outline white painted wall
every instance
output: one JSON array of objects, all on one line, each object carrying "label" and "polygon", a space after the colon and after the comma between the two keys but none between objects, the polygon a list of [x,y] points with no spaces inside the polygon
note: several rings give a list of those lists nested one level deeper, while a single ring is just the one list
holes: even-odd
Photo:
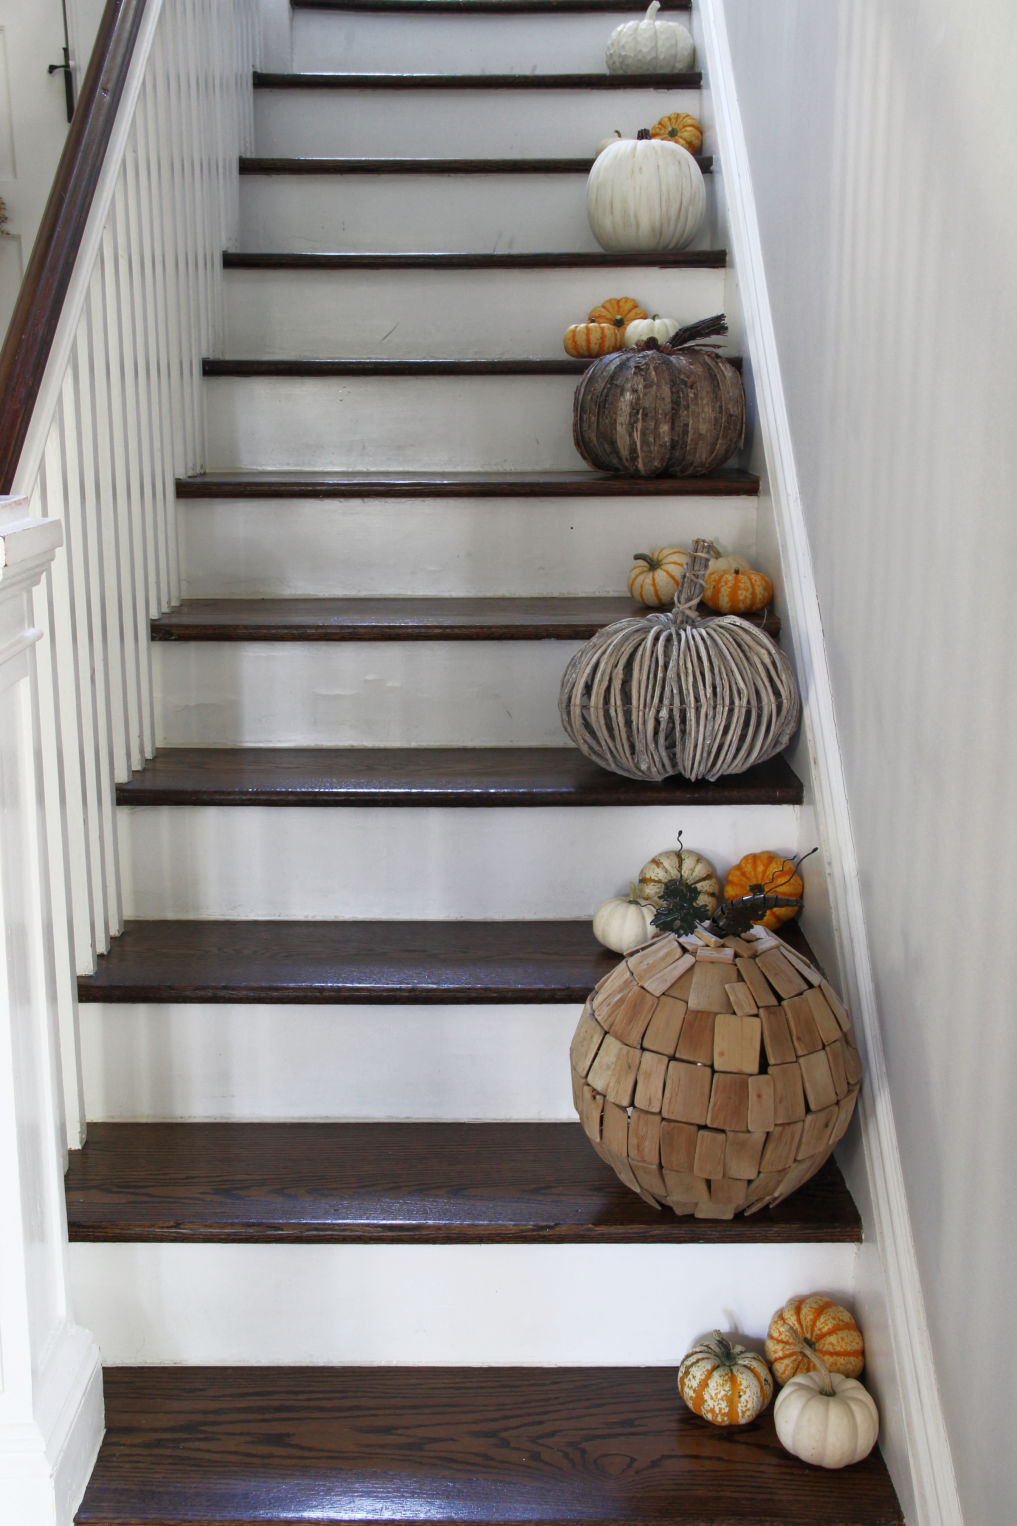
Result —
[{"label": "white painted wall", "polygon": [[1008,959],[1017,905],[1010,865],[1017,838],[1012,782],[1017,716],[1004,586],[1017,546],[1012,489],[1017,476],[1017,410],[1012,369],[1017,309],[1012,269],[1017,230],[1017,162],[1011,130],[1017,15],[1006,0],[979,0],[959,14],[946,0],[900,0],[893,6],[849,0],[724,0],[778,347],[827,643],[894,1114],[941,1394],[966,1519],[971,1525],[1017,1519],[1017,1488],[1008,1455],[1013,1423],[998,1399],[1009,1375],[997,1311],[1007,1306],[1017,1226],[1011,1164],[1017,1152],[1017,1042]]}]

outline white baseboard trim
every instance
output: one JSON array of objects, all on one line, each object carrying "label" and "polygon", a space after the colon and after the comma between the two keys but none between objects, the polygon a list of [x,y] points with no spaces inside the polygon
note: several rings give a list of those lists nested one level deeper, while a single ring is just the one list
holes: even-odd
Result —
[{"label": "white baseboard trim", "polygon": [[0,1426],[0,1496],[7,1519],[21,1526],[71,1526],[95,1462],[104,1429],[102,1374],[98,1347],[90,1332],[77,1325],[65,1325],[52,1343],[37,1384],[34,1417]]},{"label": "white baseboard trim", "polygon": [[[745,134],[735,90],[724,0],[700,0],[699,16],[708,74],[708,87],[730,224],[728,231],[742,301],[747,351],[779,542],[787,608],[786,625],[803,695],[805,738],[810,752],[817,823],[828,865],[830,902],[846,996],[854,1015],[867,1070],[859,1110],[864,1169],[859,1195],[869,1242],[860,1261],[858,1299],[870,1335],[868,1377],[880,1401],[883,1418],[881,1445],[908,1519],[918,1526],[963,1526],[963,1516],[937,1382],[890,1096],[844,775],[811,556],[778,357]],[[876,1332],[886,1332],[894,1363],[878,1363]]]}]

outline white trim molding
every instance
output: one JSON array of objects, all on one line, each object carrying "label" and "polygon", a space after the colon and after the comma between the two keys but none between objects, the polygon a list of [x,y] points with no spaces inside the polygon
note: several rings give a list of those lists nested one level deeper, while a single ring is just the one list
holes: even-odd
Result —
[{"label": "white trim molding", "polygon": [[883,1418],[881,1445],[908,1519],[924,1526],[963,1526],[962,1511],[938,1387],[887,1078],[880,1018],[869,956],[848,797],[806,523],[795,460],[792,427],[786,407],[746,139],[737,97],[723,0],[699,0],[700,23],[729,226],[728,233],[741,299],[747,354],[780,550],[786,607],[786,625],[804,699],[804,735],[810,758],[816,819],[828,865],[830,905],[845,993],[854,1014],[867,1069],[859,1110],[866,1179],[858,1192],[871,1251],[858,1287],[859,1309],[870,1330],[886,1329],[895,1363],[879,1365],[870,1341],[869,1373],[879,1396]]}]

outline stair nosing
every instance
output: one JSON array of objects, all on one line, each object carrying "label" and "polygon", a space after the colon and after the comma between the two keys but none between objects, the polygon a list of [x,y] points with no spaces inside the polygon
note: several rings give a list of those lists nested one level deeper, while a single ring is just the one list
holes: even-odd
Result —
[{"label": "stair nosing", "polygon": [[[374,376],[407,378],[441,376],[489,376],[493,377],[582,376],[593,360],[564,355],[560,357],[508,358],[496,360],[448,357],[305,357],[299,358],[203,357],[202,373],[205,378],[307,377],[345,377]],[[743,364],[741,356],[724,355],[729,364],[740,370]]]},{"label": "stair nosing", "polygon": [[[588,174],[594,162],[593,156],[564,158],[359,158],[242,156],[239,162],[239,173],[244,176],[274,176],[411,175],[564,174]],[[703,175],[712,173],[714,158],[710,155],[694,155]]]},{"label": "stair nosing", "polygon": [[697,70],[671,74],[612,74],[596,72],[559,73],[535,75],[513,73],[499,74],[368,73],[256,71],[253,77],[254,88],[262,90],[293,90],[306,89],[329,90],[469,90],[486,92],[520,90],[632,90],[677,91],[699,90],[702,85],[702,72]]},{"label": "stair nosing", "polygon": [[210,473],[176,479],[177,498],[192,500],[228,498],[329,498],[526,497],[724,496],[758,496],[759,476],[740,469],[722,469],[702,476],[681,478],[634,478],[582,471],[481,473],[467,472],[284,473],[280,472]]},{"label": "stair nosing", "polygon": [[[420,12],[463,15],[478,14],[552,13],[567,14],[629,12],[641,17],[646,12],[641,0],[290,0],[291,9],[387,13]],[[689,11],[692,7],[692,0],[669,0],[669,11]]]},{"label": "stair nosing", "polygon": [[659,269],[725,269],[727,262],[727,251],[723,249],[637,252],[578,251],[570,252],[539,251],[521,252],[426,251],[326,251],[308,252],[223,250],[223,269],[431,269],[435,270],[574,269],[652,268]]}]

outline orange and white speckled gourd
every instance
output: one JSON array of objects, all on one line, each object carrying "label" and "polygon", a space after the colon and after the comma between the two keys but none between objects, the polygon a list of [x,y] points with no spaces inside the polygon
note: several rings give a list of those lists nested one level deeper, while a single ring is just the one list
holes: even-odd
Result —
[{"label": "orange and white speckled gourd", "polygon": [[[862,1335],[852,1315],[826,1294],[814,1294],[791,1299],[773,1316],[765,1344],[766,1354],[778,1382],[783,1385],[791,1378],[811,1371],[824,1364],[831,1372],[847,1378],[856,1378],[864,1366],[864,1344]],[[818,1353],[822,1363],[813,1362],[812,1353]]]},{"label": "orange and white speckled gourd", "polygon": [[767,1364],[761,1356],[725,1338],[716,1330],[711,1337],[701,1341],[688,1352],[679,1366],[678,1385],[682,1398],[692,1411],[712,1424],[723,1427],[749,1424],[765,1407],[773,1392],[773,1381]]}]

